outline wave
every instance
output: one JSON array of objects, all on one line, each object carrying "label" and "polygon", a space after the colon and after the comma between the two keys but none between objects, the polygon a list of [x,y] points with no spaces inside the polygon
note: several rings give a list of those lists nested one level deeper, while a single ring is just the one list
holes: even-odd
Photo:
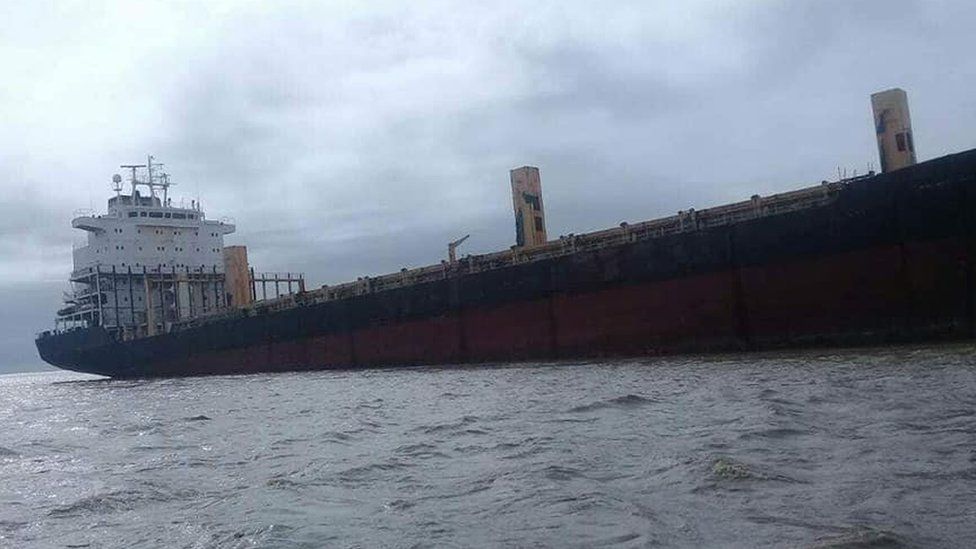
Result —
[{"label": "wave", "polygon": [[266,481],[266,486],[273,488],[283,489],[290,488],[297,488],[302,484],[284,476],[277,476],[271,478]]},{"label": "wave", "polygon": [[409,509],[415,506],[416,502],[409,501],[401,499],[397,499],[385,504],[385,508],[392,510],[400,511]]},{"label": "wave", "polygon": [[21,529],[27,526],[28,524],[27,522],[7,520],[0,520],[0,531],[9,532],[13,532]]},{"label": "wave", "polygon": [[131,491],[114,491],[85,497],[69,504],[56,507],[47,514],[52,517],[69,517],[87,514],[102,514],[130,510],[137,501],[143,497],[140,493]]},{"label": "wave", "polygon": [[549,479],[562,481],[585,477],[584,473],[580,470],[572,467],[568,467],[557,465],[552,465],[543,469],[544,476]]},{"label": "wave", "polygon": [[[431,425],[427,425],[416,428],[413,430],[428,434],[432,434],[459,430],[478,421],[479,417],[466,415],[453,422]],[[465,432],[469,432],[480,431],[480,430],[467,429]]]},{"label": "wave", "polygon": [[607,408],[631,408],[644,406],[656,402],[655,400],[637,395],[631,394],[621,396],[606,400],[597,401],[592,403],[578,406],[569,409],[568,412],[573,413],[589,412]]},{"label": "wave", "polygon": [[427,458],[430,457],[442,457],[447,458],[448,456],[438,450],[436,446],[429,444],[419,443],[400,446],[394,450],[394,452],[400,454],[411,457]]},{"label": "wave", "polygon": [[766,439],[780,439],[810,434],[805,431],[791,428],[771,428],[767,429],[747,432],[740,435],[740,439],[753,439],[757,438]]},{"label": "wave", "polygon": [[192,490],[173,490],[163,485],[150,482],[144,484],[140,490],[119,490],[95,494],[87,496],[65,505],[56,506],[48,512],[49,516],[57,518],[68,517],[74,517],[93,514],[107,514],[132,510],[139,505],[172,501],[185,501],[197,497],[198,493]]},{"label": "wave", "polygon": [[210,537],[211,543],[200,543],[194,544],[216,547],[255,547],[278,546],[287,546],[298,545],[294,540],[290,539],[296,529],[290,526],[281,524],[269,524],[265,526],[246,527],[233,531],[211,532]]},{"label": "wave", "polygon": [[333,431],[327,431],[319,434],[317,438],[325,441],[342,445],[349,445],[349,441],[355,438],[352,433],[357,433],[362,431],[362,429],[357,429],[351,432]]},{"label": "wave", "polygon": [[861,527],[832,538],[819,538],[809,549],[899,549],[913,546],[893,532],[866,527]]},{"label": "wave", "polygon": [[351,481],[376,479],[376,475],[387,472],[400,470],[414,467],[414,464],[396,460],[390,460],[383,462],[377,462],[353,467],[340,472],[338,475],[342,480]]},{"label": "wave", "polygon": [[120,431],[123,433],[134,434],[138,436],[142,436],[152,434],[158,434],[165,427],[164,423],[156,420],[144,423],[138,423],[121,426],[121,428],[112,429],[109,433],[113,431]]}]

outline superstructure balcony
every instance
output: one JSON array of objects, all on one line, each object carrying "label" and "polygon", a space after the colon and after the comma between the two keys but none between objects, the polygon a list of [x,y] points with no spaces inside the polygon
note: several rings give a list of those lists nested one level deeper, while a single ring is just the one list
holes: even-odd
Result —
[{"label": "superstructure balcony", "polygon": [[83,230],[98,233],[104,232],[106,229],[106,219],[104,219],[100,216],[80,216],[72,219],[72,227]]}]

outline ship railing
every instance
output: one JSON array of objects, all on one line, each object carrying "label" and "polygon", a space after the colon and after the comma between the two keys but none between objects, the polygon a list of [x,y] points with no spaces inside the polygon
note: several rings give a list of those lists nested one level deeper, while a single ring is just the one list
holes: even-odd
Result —
[{"label": "ship railing", "polygon": [[618,227],[578,235],[570,234],[543,245],[530,248],[515,248],[487,254],[466,256],[454,262],[443,261],[439,264],[426,266],[373,277],[362,277],[358,280],[335,285],[327,285],[314,290],[260,301],[241,307],[212,312],[178,323],[173,329],[179,329],[209,322],[221,318],[248,316],[289,309],[302,305],[328,302],[481,272],[570,255],[578,252],[595,251],[629,243],[733,224],[754,219],[808,209],[825,205],[832,201],[840,190],[851,181],[862,179],[868,176],[849,179],[763,197],[756,195],[747,200],[700,210],[689,209],[668,217],[631,224],[623,223]]}]

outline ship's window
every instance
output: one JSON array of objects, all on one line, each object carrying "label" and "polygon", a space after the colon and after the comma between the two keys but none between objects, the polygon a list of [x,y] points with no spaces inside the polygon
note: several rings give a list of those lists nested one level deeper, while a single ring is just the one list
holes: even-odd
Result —
[{"label": "ship's window", "polygon": [[188,218],[192,220],[195,219],[195,215],[194,214],[190,214],[189,213]]},{"label": "ship's window", "polygon": [[130,211],[129,213],[128,211],[128,217],[132,218],[138,216],[138,212],[134,211]]},{"label": "ship's window", "polygon": [[171,218],[171,214],[169,213],[165,213],[164,216],[166,218]]},{"label": "ship's window", "polygon": [[177,219],[186,219],[186,214],[178,213],[174,213],[173,215],[172,213],[172,218]]},{"label": "ship's window", "polygon": [[147,212],[143,211],[138,213],[140,217],[145,217],[147,216]]},{"label": "ship's window", "polygon": [[895,135],[896,141],[898,151],[906,151],[905,134],[903,133],[899,133]]},{"label": "ship's window", "polygon": [[913,142],[912,135],[910,132],[906,132],[905,134],[907,141],[908,150],[911,152],[914,152]]},{"label": "ship's window", "polygon": [[541,217],[536,217],[535,220],[535,227],[536,231],[541,231],[543,230],[543,226],[542,219]]},{"label": "ship's window", "polygon": [[163,217],[163,216],[162,212],[149,212],[149,217],[155,218],[159,218]]}]

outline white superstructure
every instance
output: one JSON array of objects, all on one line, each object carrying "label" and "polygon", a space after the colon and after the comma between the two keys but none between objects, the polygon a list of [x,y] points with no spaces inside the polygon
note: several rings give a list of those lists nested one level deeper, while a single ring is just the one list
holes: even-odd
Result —
[{"label": "white superstructure", "polygon": [[224,284],[223,237],[236,229],[229,220],[209,220],[197,201],[174,206],[168,192],[170,185],[169,177],[150,156],[145,164],[121,166],[130,170],[128,194],[123,194],[122,178],[117,174],[113,179],[116,195],[108,200],[107,213],[100,215],[81,215],[72,219],[72,227],[87,232],[87,242],[73,252],[72,291],[65,296],[66,307],[58,311],[58,322],[67,327],[78,325],[99,325],[116,331],[125,337],[163,332],[168,324],[227,306]]}]

